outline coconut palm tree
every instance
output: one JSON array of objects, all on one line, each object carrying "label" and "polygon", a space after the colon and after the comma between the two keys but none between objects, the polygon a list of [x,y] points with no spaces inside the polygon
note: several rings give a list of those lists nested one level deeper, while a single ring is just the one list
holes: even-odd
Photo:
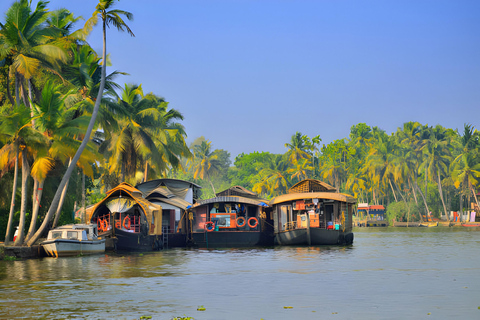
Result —
[{"label": "coconut palm tree", "polygon": [[306,142],[308,138],[307,136],[303,135],[299,132],[297,132],[293,135],[292,135],[290,143],[285,143],[285,147],[289,149],[286,154],[290,162],[295,165],[299,160],[304,159],[308,159],[309,155],[306,151],[309,147]]},{"label": "coconut palm tree", "polygon": [[220,171],[220,162],[218,156],[215,152],[211,150],[211,142],[203,140],[199,145],[194,145],[193,156],[193,161],[191,167],[194,172],[194,179],[205,179],[206,177],[212,188],[213,193],[216,194],[214,186],[210,177]]},{"label": "coconut palm tree", "polygon": [[257,164],[258,177],[256,182],[253,187],[253,191],[259,194],[267,194],[270,196],[274,196],[285,193],[290,185],[290,182],[287,175],[287,171],[289,167],[289,162],[286,155],[268,154],[264,162]]},{"label": "coconut palm tree", "polygon": [[[23,103],[31,108],[29,100],[32,100],[31,80],[38,72],[41,68],[45,68],[59,75],[60,64],[66,61],[67,55],[58,45],[55,41],[57,35],[54,29],[47,26],[46,22],[49,16],[46,6],[48,2],[42,1],[38,1],[36,8],[32,11],[30,2],[26,0],[19,0],[12,5],[6,13],[5,24],[0,24],[0,60],[4,60],[9,62],[15,75],[15,94],[17,106],[23,99]],[[27,91],[25,87],[25,82],[27,83],[29,90],[30,97],[27,96]]]},{"label": "coconut palm tree", "polygon": [[437,183],[438,190],[443,207],[445,216],[449,221],[449,218],[443,195],[441,179],[442,176],[447,177],[449,165],[451,158],[451,138],[448,134],[447,130],[439,125],[429,129],[429,138],[422,141],[422,147],[420,148],[424,153],[424,159],[420,167],[422,169]]},{"label": "coconut palm tree", "polygon": [[29,111],[23,104],[13,109],[12,113],[2,117],[0,124],[0,136],[4,144],[0,151],[0,169],[2,169],[13,161],[14,163],[14,175],[13,186],[10,210],[5,239],[5,244],[9,244],[11,236],[11,231],[13,220],[15,204],[15,197],[17,188],[18,170],[18,163],[20,150],[20,146],[22,143],[22,137],[25,130],[31,125],[30,120],[31,122]]},{"label": "coconut palm tree", "polygon": [[102,72],[100,86],[95,104],[87,130],[81,144],[66,171],[59,185],[48,211],[42,224],[36,233],[31,237],[27,243],[30,246],[34,244],[47,227],[48,223],[52,216],[57,210],[62,192],[76,165],[89,140],[95,125],[96,118],[98,114],[105,84],[106,76],[106,28],[112,25],[121,31],[125,30],[134,37],[133,33],[120,16],[124,16],[129,20],[133,19],[133,15],[128,12],[111,8],[115,5],[115,0],[105,0],[99,2],[91,18],[86,22],[85,31],[88,32],[98,21],[99,16],[102,22],[103,37]]}]

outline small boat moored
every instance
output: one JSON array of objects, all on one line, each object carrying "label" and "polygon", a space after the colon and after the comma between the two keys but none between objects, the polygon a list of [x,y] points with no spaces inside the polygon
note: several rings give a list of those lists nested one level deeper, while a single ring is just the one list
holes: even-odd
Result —
[{"label": "small boat moored", "polygon": [[97,237],[98,233],[97,225],[93,224],[70,224],[50,230],[46,240],[41,243],[41,245],[48,256],[57,257],[97,254],[105,252],[105,239],[100,239]]}]

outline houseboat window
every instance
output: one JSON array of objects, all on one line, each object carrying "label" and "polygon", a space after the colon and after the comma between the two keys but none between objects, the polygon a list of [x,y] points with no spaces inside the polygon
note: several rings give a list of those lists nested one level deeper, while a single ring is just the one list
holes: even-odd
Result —
[{"label": "houseboat window", "polygon": [[77,231],[67,231],[67,239],[78,239],[78,235]]},{"label": "houseboat window", "polygon": [[[230,227],[231,223],[230,215],[215,215],[215,219],[217,219],[217,221],[216,225],[219,227]],[[212,220],[213,222],[213,217]]]},{"label": "houseboat window", "polygon": [[62,238],[62,235],[63,231],[52,231],[51,234],[51,239],[55,239]]}]

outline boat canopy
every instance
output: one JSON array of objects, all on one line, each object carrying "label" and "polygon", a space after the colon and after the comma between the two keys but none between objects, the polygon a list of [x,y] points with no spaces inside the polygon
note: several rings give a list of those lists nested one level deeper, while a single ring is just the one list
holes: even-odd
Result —
[{"label": "boat canopy", "polygon": [[325,192],[308,192],[304,193],[291,193],[283,195],[278,196],[269,201],[269,205],[272,206],[281,203],[291,201],[309,199],[321,199],[332,200],[349,203],[356,203],[356,199],[349,195],[341,193]]},{"label": "boat canopy", "polygon": [[219,196],[221,197],[209,198],[211,199],[202,200],[193,205],[193,207],[197,207],[208,204],[212,203],[227,202],[238,203],[249,204],[259,206],[264,206],[262,207],[268,206],[267,201],[263,199],[253,199],[244,197],[236,196]]},{"label": "boat canopy", "polygon": [[315,192],[336,192],[336,188],[322,181],[313,179],[306,179],[299,182],[293,186],[289,189],[288,193],[294,193]]},{"label": "boat canopy", "polygon": [[121,183],[121,184],[107,192],[107,196],[102,200],[93,206],[87,209],[87,221],[91,221],[91,220],[95,213],[100,207],[105,206],[112,212],[125,212],[137,203],[144,213],[148,222],[151,223],[152,217],[154,211],[161,211],[162,207],[147,200],[142,197],[142,192],[139,190],[126,183]]}]

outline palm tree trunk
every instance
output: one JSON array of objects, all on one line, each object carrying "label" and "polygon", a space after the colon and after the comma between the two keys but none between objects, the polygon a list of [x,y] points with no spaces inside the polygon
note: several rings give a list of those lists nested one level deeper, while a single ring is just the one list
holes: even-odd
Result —
[{"label": "palm tree trunk", "polygon": [[410,179],[407,181],[409,182],[409,186],[412,188],[414,199],[416,204],[418,205],[418,200],[416,195],[416,191]]},{"label": "palm tree trunk", "polygon": [[34,129],[35,127],[35,121],[33,107],[31,104],[31,101],[33,101],[32,90],[31,80],[29,78],[27,81],[26,79],[28,86],[28,97],[29,95],[28,106],[30,107],[32,120],[32,125]]},{"label": "palm tree trunk", "polygon": [[[426,216],[429,217],[430,217],[430,214],[429,209],[427,204],[426,199],[418,185],[416,181],[415,181],[414,185],[418,190],[423,200],[426,210]],[[423,220],[422,217],[421,220]]]},{"label": "palm tree trunk", "polygon": [[41,199],[43,191],[44,180],[40,181],[34,178],[34,188],[33,201],[32,216],[30,224],[29,230],[26,237],[25,236],[25,241],[29,240],[36,230],[36,222],[38,215],[40,204]]},{"label": "palm tree trunk", "polygon": [[16,106],[19,106],[20,104],[19,84],[19,74],[16,70],[15,72],[15,98]]},{"label": "palm tree trunk", "polygon": [[19,228],[17,237],[14,243],[15,246],[20,246],[23,244],[25,235],[24,231],[25,225],[25,220],[27,205],[27,195],[28,191],[27,189],[28,185],[29,167],[27,156],[27,152],[26,147],[22,151],[22,182],[21,201],[21,205],[19,223]]},{"label": "palm tree trunk", "polygon": [[12,106],[16,105],[15,104],[15,101],[12,96],[11,94],[10,87],[10,74],[9,70],[7,70],[6,75],[6,79],[7,85],[6,83],[7,96]]},{"label": "palm tree trunk", "polygon": [[85,183],[85,175],[83,171],[82,172],[82,217],[85,223],[86,223],[86,200]]},{"label": "palm tree trunk", "polygon": [[19,151],[18,146],[19,145],[15,144],[16,148],[16,153],[14,171],[14,175],[12,195],[10,210],[5,239],[5,245],[8,245],[10,242],[11,233],[13,220],[15,203],[15,198],[17,186],[18,176],[18,165]]},{"label": "palm tree trunk", "polygon": [[61,215],[62,208],[65,200],[68,187],[69,183],[69,181],[68,179],[61,194],[60,200],[55,214],[54,219],[52,226],[52,228],[53,228],[57,227],[59,219]]},{"label": "palm tree trunk", "polygon": [[471,191],[474,197],[476,202],[477,208],[480,208],[477,196],[476,197],[476,193],[472,183],[469,181],[468,181],[470,185]]},{"label": "palm tree trunk", "polygon": [[51,218],[54,212],[56,212],[60,199],[61,194],[75,167],[82,153],[86,147],[92,133],[98,113],[105,86],[106,72],[106,22],[103,20],[103,44],[102,63],[101,80],[99,89],[90,121],[85,135],[80,146],[77,151],[70,164],[58,187],[49,209],[41,226],[32,238],[28,241],[27,245],[30,246],[35,243],[42,233],[44,233]]},{"label": "palm tree trunk", "polygon": [[440,196],[444,210],[445,216],[446,214],[447,221],[450,221],[447,211],[443,195],[443,193],[441,185],[440,175],[438,171],[437,172],[438,184],[438,188]]},{"label": "palm tree trunk", "polygon": [[392,185],[392,183],[390,179],[388,179],[389,183],[395,199],[395,202],[398,202],[394,189]]},{"label": "palm tree trunk", "polygon": [[[58,207],[55,214],[53,223],[52,228],[54,228],[57,226],[61,213],[61,212],[64,202],[69,183],[69,179],[68,179],[62,192]],[[72,160],[72,158],[70,158],[69,162],[69,166],[71,164]]]}]

